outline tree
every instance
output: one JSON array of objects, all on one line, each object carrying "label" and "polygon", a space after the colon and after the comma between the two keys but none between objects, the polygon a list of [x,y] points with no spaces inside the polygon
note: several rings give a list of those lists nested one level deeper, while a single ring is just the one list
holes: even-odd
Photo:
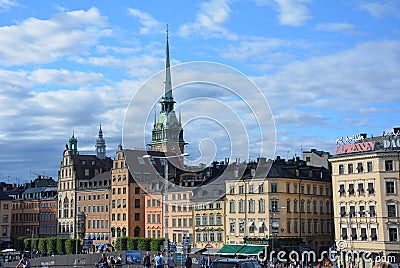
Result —
[{"label": "tree", "polygon": [[51,255],[52,255],[56,254],[57,250],[57,239],[56,237],[52,237],[47,240],[47,252]]},{"label": "tree", "polygon": [[59,254],[64,254],[66,253],[65,248],[65,243],[66,239],[64,238],[56,238],[56,252]]},{"label": "tree", "polygon": [[[77,254],[76,250],[76,246],[77,240],[75,239],[67,239],[65,242],[65,248],[66,254]],[[79,240],[78,241],[78,252],[81,252],[81,244]]]},{"label": "tree", "polygon": [[127,250],[137,250],[138,248],[138,244],[139,238],[135,237],[134,238],[130,237],[129,236],[127,243]]},{"label": "tree", "polygon": [[40,238],[38,244],[38,251],[41,253],[47,253],[48,249],[47,251],[47,239],[43,238]]},{"label": "tree", "polygon": [[163,247],[162,246],[165,239],[163,238],[159,238],[157,239],[152,239],[150,246],[152,252],[153,251],[161,251],[159,250]]},{"label": "tree", "polygon": [[150,243],[151,239],[149,238],[139,238],[138,243],[138,250],[146,251],[150,251]]},{"label": "tree", "polygon": [[24,237],[20,237],[18,238],[13,241],[13,245],[16,250],[21,252],[24,251],[24,242],[25,238]]}]

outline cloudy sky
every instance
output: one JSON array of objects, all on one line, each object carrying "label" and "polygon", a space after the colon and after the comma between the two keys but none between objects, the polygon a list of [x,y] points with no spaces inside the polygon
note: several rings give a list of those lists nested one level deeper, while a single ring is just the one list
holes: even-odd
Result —
[{"label": "cloudy sky", "polygon": [[[165,57],[165,28],[168,23],[172,64],[200,61],[208,61],[229,66],[251,79],[263,94],[268,105],[252,105],[252,99],[260,99],[253,89],[230,98],[217,87],[199,87],[175,92],[176,103],[190,103],[180,107],[190,161],[197,160],[205,147],[217,161],[232,156],[229,137],[239,121],[247,134],[257,136],[256,127],[250,122],[253,114],[272,113],[276,129],[276,155],[292,157],[312,148],[333,152],[336,139],[342,136],[364,133],[379,135],[384,130],[400,125],[400,0],[313,1],[309,0],[227,0],[193,1],[190,6],[184,1],[35,1],[0,0],[0,180],[20,183],[35,177],[35,173],[56,176],[65,145],[73,132],[79,141],[78,146],[80,152],[93,154],[98,127],[102,124],[109,156],[113,157],[119,142],[130,148],[144,148],[143,141],[135,142],[135,133],[131,132],[133,139],[127,143],[122,140],[125,113],[132,103],[139,118],[154,113],[154,107],[132,101],[147,79],[163,69]],[[210,118],[210,111],[226,114],[214,106],[216,102],[224,104],[237,117],[196,120],[206,111],[204,117]],[[258,147],[260,141],[247,137],[251,147]],[[249,160],[258,157],[258,152],[249,152]],[[239,100],[250,105],[247,110],[238,104]],[[157,92],[163,88],[161,81]],[[270,141],[275,138],[260,138]],[[196,80],[197,74],[190,78]]]}]

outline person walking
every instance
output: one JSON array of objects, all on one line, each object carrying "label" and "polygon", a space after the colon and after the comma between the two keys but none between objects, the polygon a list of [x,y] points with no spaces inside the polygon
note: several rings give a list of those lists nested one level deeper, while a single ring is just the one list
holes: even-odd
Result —
[{"label": "person walking", "polygon": [[29,259],[27,258],[25,254],[23,254],[20,261],[19,262],[16,267],[17,268],[31,268],[31,264]]},{"label": "person walking", "polygon": [[210,268],[212,263],[212,259],[211,258],[209,254],[206,260],[206,268]]},{"label": "person walking", "polygon": [[176,265],[176,263],[173,253],[171,253],[167,260],[167,262],[168,268],[174,268]]},{"label": "person walking", "polygon": [[151,253],[147,252],[143,260],[143,264],[144,268],[150,268],[151,264],[151,259],[150,254]]},{"label": "person walking", "polygon": [[185,268],[191,268],[192,266],[192,260],[189,256],[189,254],[186,255],[185,264]]},{"label": "person walking", "polygon": [[164,264],[164,259],[161,252],[160,252],[158,256],[156,256],[154,261],[155,263],[155,267],[158,268],[163,268]]}]

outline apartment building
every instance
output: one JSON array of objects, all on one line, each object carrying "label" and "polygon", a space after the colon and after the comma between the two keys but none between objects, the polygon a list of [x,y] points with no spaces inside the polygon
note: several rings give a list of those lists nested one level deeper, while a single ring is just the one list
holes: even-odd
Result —
[{"label": "apartment building", "polygon": [[11,221],[12,213],[11,215],[12,205],[12,198],[7,195],[3,193],[0,193],[0,209],[1,229],[0,244],[1,250],[11,248]]},{"label": "apartment building", "polygon": [[[399,235],[400,229],[400,218],[399,214],[400,200],[399,194],[400,164],[400,128],[392,131],[385,131],[382,136],[368,137],[364,134],[356,136],[348,141],[338,140],[334,156],[329,160],[332,164],[333,190],[333,198],[336,205],[334,211],[336,241],[346,240],[345,246],[341,251],[348,252],[356,250],[362,252],[370,252],[373,257],[380,255],[389,256],[397,256],[397,262],[399,261],[400,251]],[[364,263],[368,267],[373,263]]]},{"label": "apartment building", "polygon": [[300,245],[305,244],[309,245],[310,249],[320,252],[327,249],[333,245],[332,193],[330,171],[322,167],[307,166],[305,162],[297,158],[288,161],[278,158],[272,162],[262,159],[248,164],[242,176],[236,171],[226,184],[226,244],[241,244],[246,243],[263,245],[268,244],[272,250],[283,249],[299,249]]},{"label": "apartment building", "polygon": [[77,192],[77,207],[78,213],[82,212],[85,216],[85,228],[84,233],[79,233],[80,238],[90,239],[94,241],[94,245],[104,244],[110,242],[110,211],[111,195],[110,191],[111,187],[111,172],[105,172],[91,178],[79,180],[79,186]]}]

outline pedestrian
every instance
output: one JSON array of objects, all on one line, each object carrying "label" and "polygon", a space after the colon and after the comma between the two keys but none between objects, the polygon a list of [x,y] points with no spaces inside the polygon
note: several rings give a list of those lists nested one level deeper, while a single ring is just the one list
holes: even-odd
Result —
[{"label": "pedestrian", "polygon": [[212,264],[212,260],[209,254],[206,261],[206,268],[210,268]]},{"label": "pedestrian", "polygon": [[29,259],[27,258],[25,254],[23,254],[20,261],[19,262],[16,267],[17,268],[31,268],[31,264]]},{"label": "pedestrian", "polygon": [[200,262],[200,266],[201,268],[205,268],[206,261],[204,256],[201,256]]},{"label": "pedestrian", "polygon": [[164,259],[161,252],[160,252],[158,256],[156,256],[154,260],[155,264],[155,267],[158,268],[163,268],[164,264]]},{"label": "pedestrian", "polygon": [[151,253],[147,252],[143,260],[143,264],[144,268],[150,268],[151,264],[151,259],[150,254]]},{"label": "pedestrian", "polygon": [[122,265],[122,261],[123,263],[122,259],[122,255],[123,254],[119,253],[115,260],[115,264],[119,266]]},{"label": "pedestrian", "polygon": [[107,258],[105,254],[103,252],[100,259],[96,264],[96,267],[101,268],[107,268],[108,266]]},{"label": "pedestrian", "polygon": [[186,255],[185,264],[185,268],[191,268],[192,266],[192,260],[189,256],[189,254]]},{"label": "pedestrian", "polygon": [[176,266],[176,262],[174,257],[173,254],[174,253],[171,253],[167,260],[167,262],[168,268],[174,268]]}]

